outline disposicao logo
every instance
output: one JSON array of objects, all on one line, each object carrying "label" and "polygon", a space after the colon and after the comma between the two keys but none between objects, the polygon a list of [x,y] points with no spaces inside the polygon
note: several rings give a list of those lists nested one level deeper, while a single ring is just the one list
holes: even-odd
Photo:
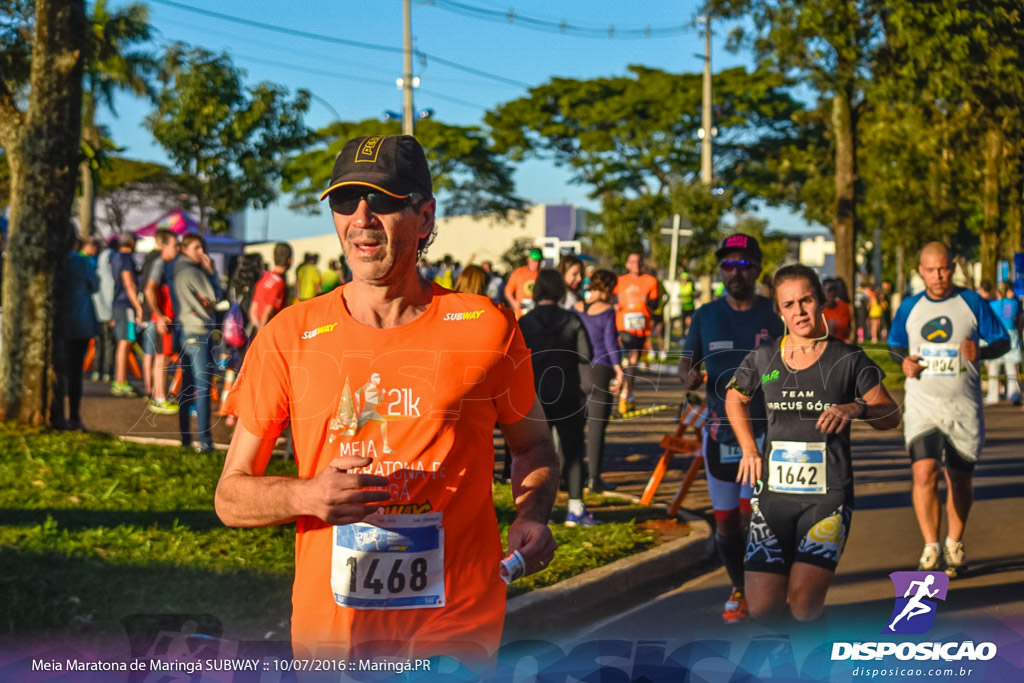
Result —
[{"label": "disposicao logo", "polygon": [[929,630],[934,622],[938,600],[945,600],[950,578],[943,572],[902,571],[890,573],[890,578],[894,587],[896,598],[889,624],[881,633],[912,634],[922,634]]},{"label": "disposicao logo", "polygon": [[[945,601],[949,584],[949,577],[942,572],[902,571],[889,574],[895,593],[895,603],[886,627],[880,633],[903,635],[923,634],[933,626],[939,601]],[[833,642],[831,660],[880,660],[884,657],[893,656],[900,660],[935,661],[985,661],[993,659],[997,653],[997,646],[992,642],[951,641],[947,642]]]}]

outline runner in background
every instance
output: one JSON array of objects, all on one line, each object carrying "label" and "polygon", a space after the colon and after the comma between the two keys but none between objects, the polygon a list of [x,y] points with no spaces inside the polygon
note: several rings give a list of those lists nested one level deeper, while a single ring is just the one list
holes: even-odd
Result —
[{"label": "runner in background", "polygon": [[[973,497],[973,471],[984,444],[984,421],[978,360],[998,358],[1011,348],[1007,332],[986,301],[975,292],[954,287],[952,280],[954,267],[952,255],[945,245],[931,241],[920,252],[918,272],[925,282],[925,291],[903,300],[894,318],[888,342],[890,355],[906,375],[904,407],[904,438],[911,459],[913,480],[912,501],[925,544],[917,568],[923,571],[937,570],[944,561],[946,572],[952,579],[967,570],[963,536]],[[938,545],[941,510],[937,492],[939,465],[943,464],[948,493],[946,503],[948,530],[944,549]],[[979,349],[978,340],[985,340],[989,345]]]},{"label": "runner in background", "polygon": [[[773,278],[777,306],[789,331],[778,343],[763,344],[746,356],[729,383],[725,409],[742,451],[737,482],[755,487],[745,561],[746,596],[753,619],[773,620],[789,614],[799,622],[815,621],[822,615],[826,596],[850,530],[854,494],[850,434],[851,421],[860,418],[878,430],[898,427],[900,411],[882,384],[884,373],[861,349],[829,336],[822,313],[824,293],[814,270],[798,263],[778,270]],[[763,397],[768,419],[765,446],[757,444],[748,406],[758,393]]]},{"label": "runner in background", "polygon": [[530,310],[534,306],[533,295],[533,287],[543,259],[543,252],[538,248],[529,249],[527,264],[516,269],[510,274],[504,289],[505,297],[509,305],[513,310],[517,319]]},{"label": "runner in background", "polygon": [[[750,513],[751,486],[737,483],[738,468],[742,452],[725,412],[726,387],[734,372],[749,352],[783,334],[783,325],[775,313],[772,301],[755,293],[761,270],[762,253],[758,241],[752,236],[736,234],[724,239],[716,253],[721,277],[725,285],[726,296],[697,309],[685,339],[678,374],[685,390],[691,391],[700,387],[704,378],[698,367],[703,363],[707,373],[707,419],[702,436],[705,471],[715,519],[715,538],[718,554],[733,585],[723,611],[723,620],[729,624],[747,617],[748,609],[744,591],[744,552]],[[762,444],[766,425],[763,399],[757,394],[747,405],[750,427],[757,441]]]},{"label": "runner in background", "polygon": [[619,414],[626,414],[635,408],[634,389],[637,369],[642,351],[651,333],[652,323],[652,311],[657,307],[660,300],[658,284],[654,276],[644,273],[644,255],[639,252],[632,252],[628,255],[625,266],[628,273],[619,276],[614,293],[616,297],[616,324],[623,353],[625,382],[620,394],[619,405]]},{"label": "runner in background", "polygon": [[615,321],[615,312],[610,302],[617,279],[613,272],[601,269],[593,272],[590,280],[586,303],[581,303],[576,309],[586,329],[593,347],[593,360],[591,364],[581,364],[580,369],[583,392],[586,398],[588,483],[588,488],[595,493],[615,490],[616,486],[602,479],[606,429],[612,408],[615,403],[624,378],[621,366],[621,353]]}]

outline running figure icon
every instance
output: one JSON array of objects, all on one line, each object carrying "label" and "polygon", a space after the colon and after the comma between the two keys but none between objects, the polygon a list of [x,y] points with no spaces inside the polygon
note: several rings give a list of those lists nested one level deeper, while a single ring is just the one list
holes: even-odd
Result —
[{"label": "running figure icon", "polygon": [[[906,617],[907,622],[914,617],[932,612],[934,607],[923,602],[924,598],[934,598],[940,591],[939,587],[930,592],[929,587],[933,585],[935,581],[934,575],[928,573],[923,580],[911,582],[903,597],[910,599],[899,614],[889,625],[889,630],[895,632],[895,624]],[[915,590],[915,586],[917,587],[915,596],[910,597],[911,592]]]}]

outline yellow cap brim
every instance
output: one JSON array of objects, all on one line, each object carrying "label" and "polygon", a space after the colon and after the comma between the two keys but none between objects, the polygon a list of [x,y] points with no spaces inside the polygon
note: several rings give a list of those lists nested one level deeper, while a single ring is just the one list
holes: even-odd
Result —
[{"label": "yellow cap brim", "polygon": [[320,196],[321,201],[326,198],[329,194],[335,190],[345,186],[351,186],[355,185],[369,187],[396,198],[405,198],[409,196],[408,194],[404,195],[395,194],[377,185],[368,182],[356,181],[345,181],[329,186]]}]

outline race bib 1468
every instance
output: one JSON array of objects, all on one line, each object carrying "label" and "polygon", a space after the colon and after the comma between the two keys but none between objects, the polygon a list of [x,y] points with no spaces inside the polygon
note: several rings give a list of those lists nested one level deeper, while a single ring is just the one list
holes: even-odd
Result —
[{"label": "race bib 1468", "polygon": [[363,523],[335,526],[333,532],[331,585],[336,604],[357,609],[416,609],[442,607],[445,603],[444,566],[444,533],[441,512],[420,515],[370,515]]}]

